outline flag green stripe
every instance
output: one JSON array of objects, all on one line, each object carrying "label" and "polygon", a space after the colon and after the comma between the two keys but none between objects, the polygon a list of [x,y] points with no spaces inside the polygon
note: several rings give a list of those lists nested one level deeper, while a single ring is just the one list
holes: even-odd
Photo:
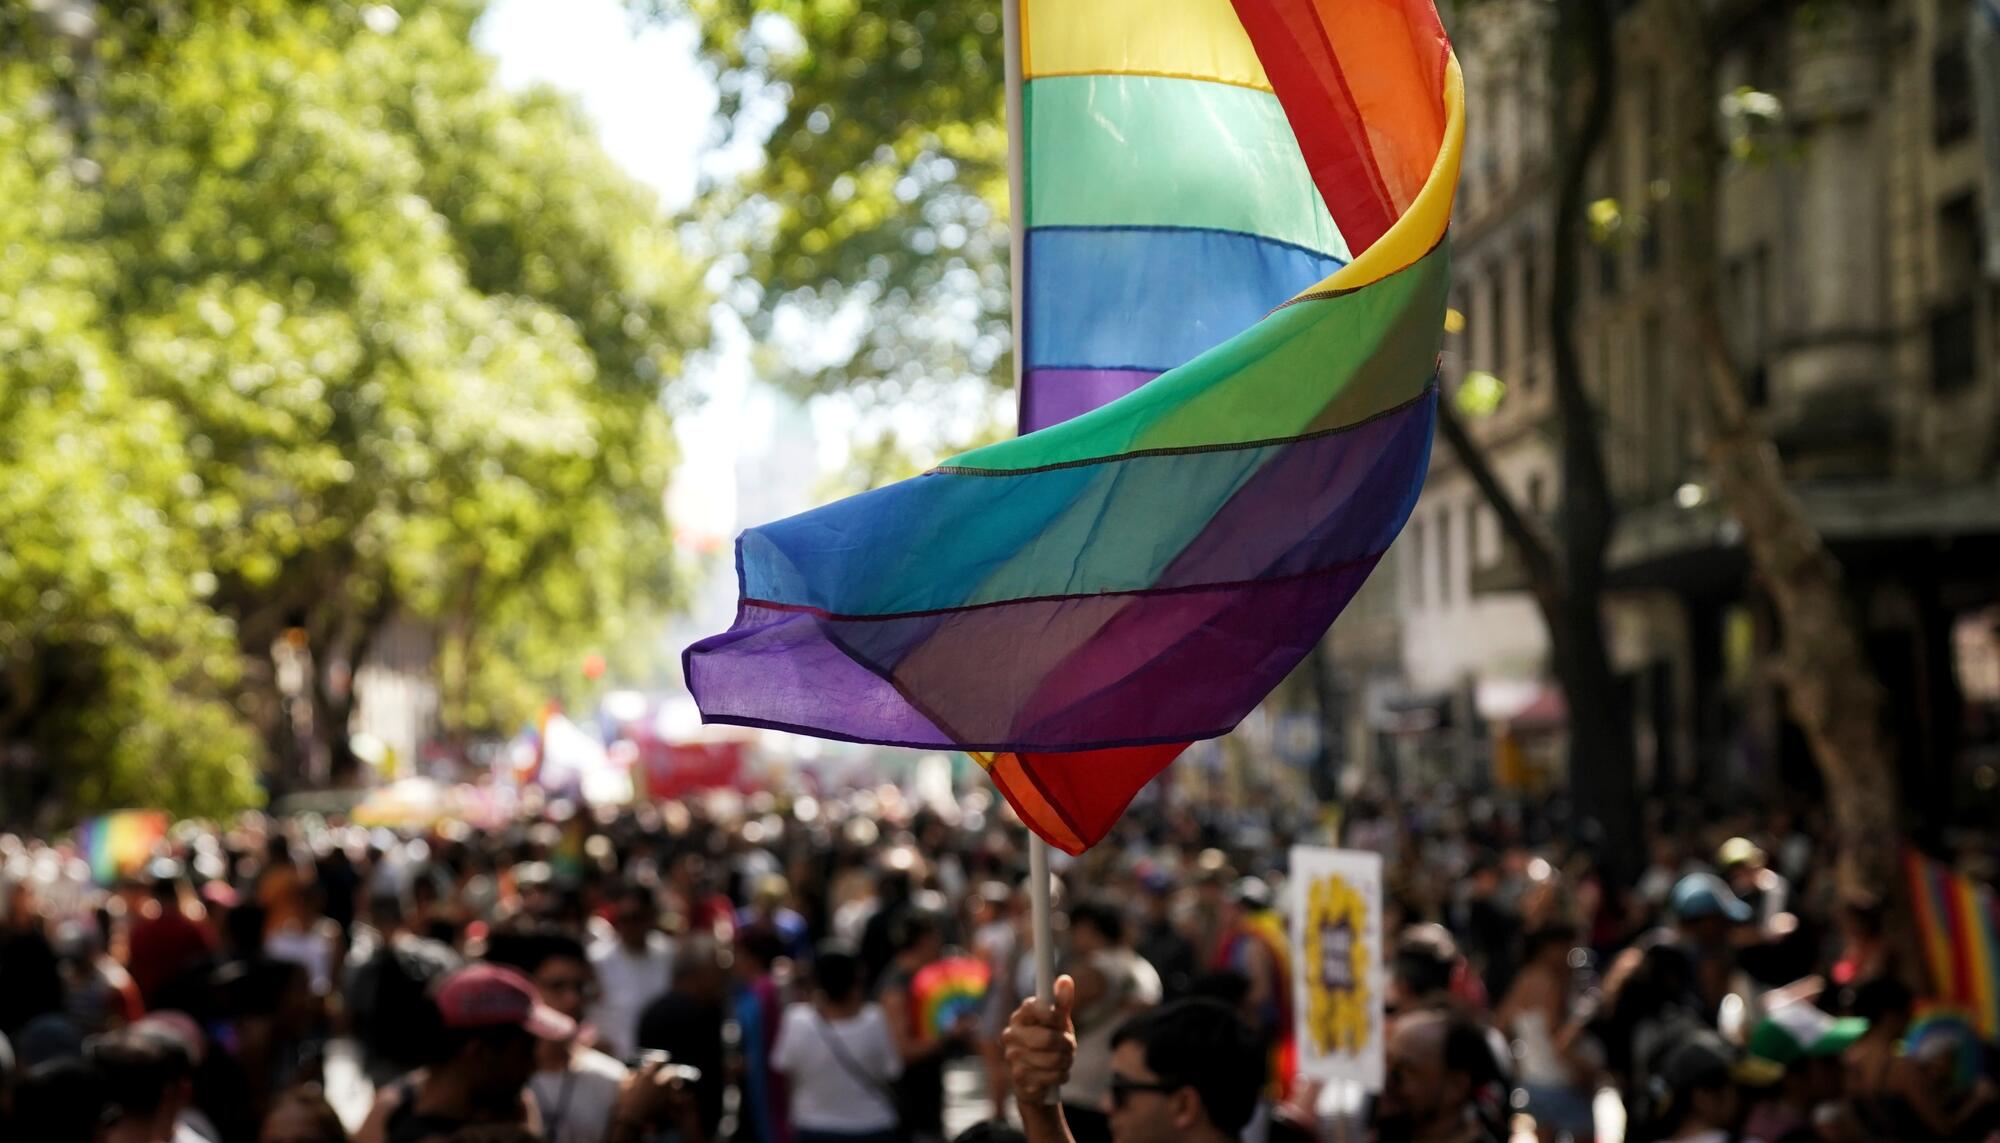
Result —
[{"label": "flag green stripe", "polygon": [[[1170,226],[1225,230],[1275,239],[1346,260],[1347,248],[1319,196],[1278,100],[1268,92],[1190,79],[1131,75],[1043,77],[1028,84],[1024,97],[1028,137],[1028,226]],[[1212,283],[1188,282],[1188,289],[1214,288]]]}]

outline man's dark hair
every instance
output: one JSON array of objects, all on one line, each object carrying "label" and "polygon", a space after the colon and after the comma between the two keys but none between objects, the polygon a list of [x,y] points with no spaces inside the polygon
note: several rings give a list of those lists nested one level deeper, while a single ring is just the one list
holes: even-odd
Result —
[{"label": "man's dark hair", "polygon": [[309,1082],[279,1093],[272,1098],[273,1115],[281,1108],[295,1111],[311,1120],[314,1130],[322,1140],[343,1140],[347,1138],[344,1125],[326,1098],[322,1086]]},{"label": "man's dark hair", "polygon": [[1493,1047],[1481,1025],[1462,1013],[1455,1011],[1444,1011],[1443,1015],[1446,1022],[1443,1050],[1445,1069],[1467,1077],[1474,1092],[1493,1083],[1500,1082],[1503,1078]]},{"label": "man's dark hair", "polygon": [[1022,1130],[1013,1126],[1003,1119],[990,1119],[978,1122],[967,1128],[954,1138],[950,1143],[1026,1143],[1026,1137]]},{"label": "man's dark hair", "polygon": [[1266,1079],[1265,1047],[1247,1023],[1231,1008],[1215,1000],[1200,998],[1179,1001],[1138,1014],[1121,1025],[1113,1034],[1113,1049],[1129,1041],[1142,1046],[1146,1067],[1166,1082],[1186,1085],[1195,1091],[1214,1127],[1233,1137],[1250,1121]]},{"label": "man's dark hair", "polygon": [[536,928],[526,930],[504,931],[495,934],[489,939],[485,958],[488,962],[514,968],[532,978],[549,960],[569,959],[588,964],[588,957],[580,941],[565,932],[550,928]]},{"label": "man's dark hair", "polygon": [[477,1124],[461,1128],[450,1137],[449,1143],[538,1143],[539,1136],[520,1125],[492,1124]]},{"label": "man's dark hair", "polygon": [[759,923],[748,926],[737,934],[737,954],[766,969],[786,954],[785,943],[774,927],[767,924]]},{"label": "man's dark hair", "polygon": [[1072,927],[1082,924],[1095,931],[1111,944],[1121,944],[1124,938],[1124,918],[1122,912],[1114,906],[1101,900],[1082,901],[1069,908],[1069,920]]},{"label": "man's dark hair", "polygon": [[1842,999],[1849,1014],[1869,1020],[1873,1024],[1911,1015],[1914,1003],[1911,991],[1894,978],[1885,976],[1870,979],[1852,987]]},{"label": "man's dark hair", "polygon": [[816,951],[812,971],[816,986],[831,999],[843,1000],[853,995],[860,983],[861,967],[855,951],[845,943],[832,941],[821,944]]},{"label": "man's dark hair", "polygon": [[943,934],[945,920],[942,915],[928,908],[910,907],[902,912],[896,919],[890,934],[893,946],[899,952],[910,950],[929,936]]},{"label": "man's dark hair", "polygon": [[237,957],[251,957],[260,953],[267,924],[267,912],[264,907],[253,902],[245,902],[230,910],[225,920],[225,934],[230,951]]},{"label": "man's dark hair", "polygon": [[190,1077],[193,1064],[184,1050],[162,1037],[122,1031],[97,1039],[89,1049],[89,1057],[101,1077],[107,1104],[121,1117],[148,1118],[159,1111],[172,1085]]},{"label": "man's dark hair", "polygon": [[1194,979],[1189,986],[1189,996],[1214,1000],[1239,1009],[1249,999],[1251,982],[1248,976],[1236,969],[1221,969],[1203,973]]},{"label": "man's dark hair", "polygon": [[80,1057],[52,1061],[28,1070],[14,1091],[13,1137],[43,1143],[91,1143],[99,1134],[108,1100],[102,1077],[94,1066]]},{"label": "man's dark hair", "polygon": [[1458,952],[1455,944],[1443,927],[1432,924],[1419,924],[1407,927],[1399,938],[1393,960],[1392,971],[1412,995],[1421,998],[1447,992],[1450,988],[1455,969]]},{"label": "man's dark hair", "polygon": [[1445,1023],[1442,1048],[1444,1071],[1466,1076],[1470,1109],[1484,1130],[1483,1138],[1502,1139],[1508,1136],[1506,1120],[1510,1082],[1483,1025],[1461,1010],[1451,1007],[1435,1008]]},{"label": "man's dark hair", "polygon": [[497,1053],[523,1040],[533,1040],[533,1035],[519,1025],[499,1025],[462,1029],[442,1028],[436,1036],[437,1053],[434,1062],[441,1065],[457,1059],[470,1047],[476,1044],[484,1044]]},{"label": "man's dark hair", "polygon": [[179,879],[174,876],[161,876],[153,879],[150,888],[152,899],[170,909],[177,909],[179,905],[180,885]]}]

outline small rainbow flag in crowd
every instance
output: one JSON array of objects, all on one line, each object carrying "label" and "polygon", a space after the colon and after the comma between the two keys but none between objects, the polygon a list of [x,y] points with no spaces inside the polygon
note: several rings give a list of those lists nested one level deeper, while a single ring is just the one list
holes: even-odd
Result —
[{"label": "small rainbow flag in crowd", "polygon": [[1983,1040],[2000,1040],[2000,907],[1993,890],[1912,849],[1905,852],[1905,871],[1935,1000],[1942,1006],[1965,1013]]},{"label": "small rainbow flag in crowd", "polygon": [[120,878],[138,872],[152,854],[154,847],[165,837],[169,823],[166,813],[156,810],[125,810],[111,813],[87,820],[78,829],[78,840],[90,865],[94,880],[101,885],[110,885]]},{"label": "small rainbow flag in crowd", "polygon": [[990,982],[990,967],[976,957],[948,957],[918,971],[912,982],[912,1001],[918,1016],[920,1027],[933,1037],[943,1038],[957,1021],[969,1013],[977,1013],[983,1005]]},{"label": "small rainbow flag in crowd", "polygon": [[1950,1056],[1953,1082],[1959,1091],[1970,1092],[1984,1071],[1983,1055],[1973,1023],[1962,1013],[1946,1009],[1930,1009],[1922,1012],[1907,1030],[1902,1045],[1903,1055],[1926,1055],[1933,1050]]}]

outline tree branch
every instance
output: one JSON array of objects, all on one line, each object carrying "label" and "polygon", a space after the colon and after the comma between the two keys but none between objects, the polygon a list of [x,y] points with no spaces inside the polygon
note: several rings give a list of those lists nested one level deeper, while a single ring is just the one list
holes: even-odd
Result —
[{"label": "tree branch", "polygon": [[[1608,132],[1616,96],[1616,57],[1611,14],[1605,0],[1560,0],[1552,49],[1553,92],[1558,160],[1552,255],[1555,263],[1548,316],[1555,394],[1560,424],[1562,488],[1559,514],[1567,575],[1566,590],[1595,590],[1616,516],[1603,457],[1601,429],[1584,378],[1575,340],[1581,250],[1590,167]],[[1574,131],[1568,130],[1573,113],[1567,98],[1578,65],[1583,103]]]},{"label": "tree branch", "polygon": [[1519,555],[1537,594],[1560,595],[1564,578],[1551,541],[1542,525],[1524,514],[1496,475],[1482,450],[1473,440],[1448,399],[1441,396],[1438,405],[1438,427],[1469,476],[1497,517],[1503,534]]}]

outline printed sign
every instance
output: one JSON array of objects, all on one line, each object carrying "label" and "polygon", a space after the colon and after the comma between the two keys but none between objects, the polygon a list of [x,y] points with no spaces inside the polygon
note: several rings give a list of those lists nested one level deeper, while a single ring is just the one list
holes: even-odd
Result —
[{"label": "printed sign", "polygon": [[1294,1019],[1301,1076],[1360,1084],[1366,1091],[1380,1091],[1384,1077],[1383,1035],[1386,976],[1382,931],[1381,857],[1372,852],[1301,846],[1291,850],[1290,881],[1292,894]]}]

